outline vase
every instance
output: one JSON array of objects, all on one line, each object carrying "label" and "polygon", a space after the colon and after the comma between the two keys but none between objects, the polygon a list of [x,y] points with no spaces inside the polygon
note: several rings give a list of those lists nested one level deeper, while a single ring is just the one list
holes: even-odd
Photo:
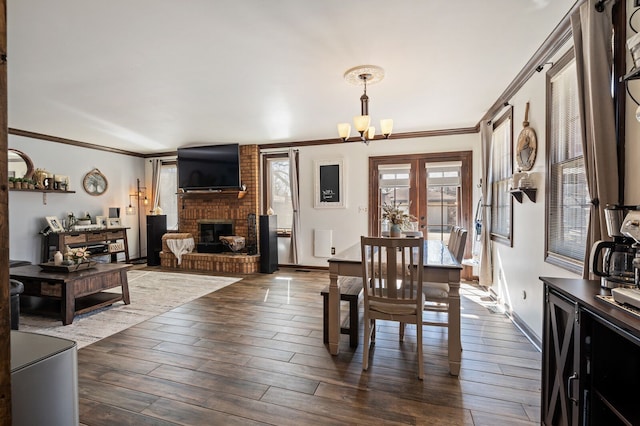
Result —
[{"label": "vase", "polygon": [[390,237],[400,237],[401,235],[402,230],[400,225],[398,224],[392,224],[390,228]]}]

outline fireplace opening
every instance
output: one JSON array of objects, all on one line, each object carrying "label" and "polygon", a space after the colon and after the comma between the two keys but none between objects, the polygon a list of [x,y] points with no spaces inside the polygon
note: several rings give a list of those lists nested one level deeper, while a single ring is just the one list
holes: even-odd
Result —
[{"label": "fireplace opening", "polygon": [[199,231],[199,242],[197,246],[197,251],[201,253],[221,253],[229,250],[219,239],[220,236],[230,236],[234,235],[234,224],[230,221],[219,221],[198,221]]}]

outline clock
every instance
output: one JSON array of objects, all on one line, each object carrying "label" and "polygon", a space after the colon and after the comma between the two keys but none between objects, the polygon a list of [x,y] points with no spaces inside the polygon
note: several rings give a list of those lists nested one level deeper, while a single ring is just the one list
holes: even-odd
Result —
[{"label": "clock", "polygon": [[96,168],[86,174],[83,180],[83,187],[86,192],[91,195],[96,196],[103,195],[101,194],[105,193],[108,187],[108,182],[105,176]]}]

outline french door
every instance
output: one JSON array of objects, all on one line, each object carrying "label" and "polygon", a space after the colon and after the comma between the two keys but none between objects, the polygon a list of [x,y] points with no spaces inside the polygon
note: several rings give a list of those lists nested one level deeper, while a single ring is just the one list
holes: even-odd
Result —
[{"label": "french door", "polygon": [[468,151],[457,152],[420,154],[395,156],[371,157],[369,161],[369,235],[379,235],[386,226],[382,219],[381,208],[384,204],[396,204],[417,219],[413,226],[422,231],[425,239],[438,239],[447,243],[452,226],[461,226],[468,230],[467,247],[471,247],[472,233],[471,223],[472,207],[472,153]]}]

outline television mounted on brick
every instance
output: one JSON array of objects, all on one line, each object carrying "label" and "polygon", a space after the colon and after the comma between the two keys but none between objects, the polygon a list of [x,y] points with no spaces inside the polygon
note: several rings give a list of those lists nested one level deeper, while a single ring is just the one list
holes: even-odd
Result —
[{"label": "television mounted on brick", "polygon": [[183,191],[210,191],[237,190],[241,189],[239,144],[224,144],[220,145],[197,146],[178,148],[177,152],[178,188]]}]

